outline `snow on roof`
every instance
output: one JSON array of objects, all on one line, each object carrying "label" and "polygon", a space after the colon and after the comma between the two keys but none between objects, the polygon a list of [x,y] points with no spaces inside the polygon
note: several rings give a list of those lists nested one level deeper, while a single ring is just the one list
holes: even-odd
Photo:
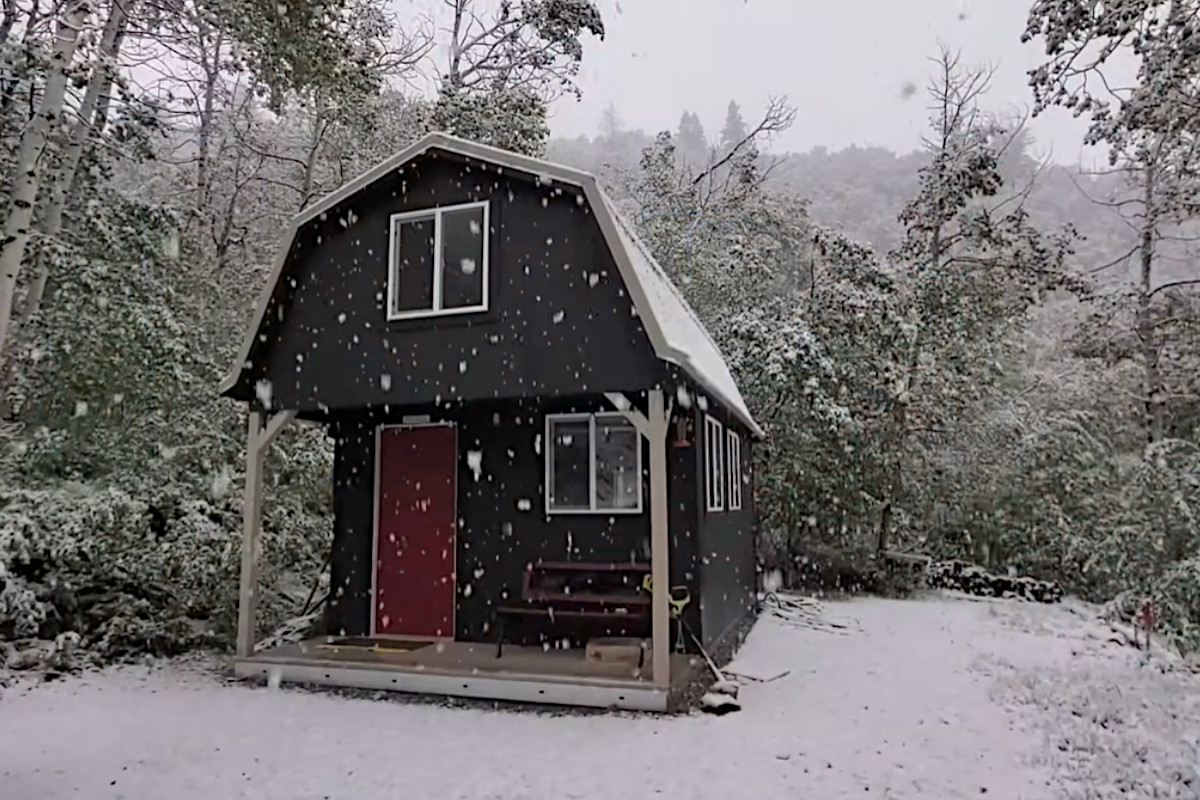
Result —
[{"label": "snow on roof", "polygon": [[[680,292],[618,210],[610,197],[598,189],[605,209],[615,222],[621,249],[628,259],[637,281],[646,295],[648,308],[657,320],[657,326],[666,346],[674,355],[668,358],[655,342],[659,357],[677,364],[740,419],[758,436],[763,436],[763,430],[754,422],[729,368],[717,345]],[[639,306],[639,314],[645,313]]]},{"label": "snow on roof", "polygon": [[300,212],[293,218],[285,234],[273,269],[257,305],[252,326],[248,330],[240,352],[219,387],[223,394],[234,387],[246,366],[252,346],[287,261],[288,252],[299,229],[403,165],[433,149],[440,150],[536,176],[541,183],[561,182],[582,188],[658,358],[677,365],[760,438],[765,434],[751,416],[722,354],[689,305],[593,177],[587,172],[480,144],[441,133],[431,133]]}]

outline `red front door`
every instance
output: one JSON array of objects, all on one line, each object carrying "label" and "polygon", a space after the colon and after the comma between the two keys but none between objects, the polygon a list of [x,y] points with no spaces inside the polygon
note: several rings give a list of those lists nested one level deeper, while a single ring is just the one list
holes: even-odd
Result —
[{"label": "red front door", "polygon": [[375,635],[450,638],[454,636],[456,488],[456,429],[448,424],[411,427],[382,427],[378,441],[378,507],[373,626]]}]

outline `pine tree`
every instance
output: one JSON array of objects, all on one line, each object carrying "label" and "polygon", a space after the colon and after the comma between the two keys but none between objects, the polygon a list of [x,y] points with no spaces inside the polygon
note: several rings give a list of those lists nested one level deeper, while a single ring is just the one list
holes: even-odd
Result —
[{"label": "pine tree", "polygon": [[678,154],[684,163],[698,165],[705,163],[708,157],[708,146],[704,130],[698,115],[693,112],[685,111],[681,117],[676,136]]},{"label": "pine tree", "polygon": [[748,129],[744,120],[739,106],[735,101],[731,101],[728,107],[725,123],[721,134],[720,145],[723,153],[731,152],[734,148],[748,136]]}]

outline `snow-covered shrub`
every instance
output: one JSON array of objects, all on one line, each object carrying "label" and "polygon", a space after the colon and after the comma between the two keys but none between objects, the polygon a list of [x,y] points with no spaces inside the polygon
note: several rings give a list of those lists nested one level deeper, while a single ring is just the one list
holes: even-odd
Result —
[{"label": "snow-covered shrub", "polygon": [[[196,646],[228,646],[235,630],[241,535],[240,508],[227,497],[220,504],[172,491],[135,496],[121,489],[74,484],[46,490],[7,489],[0,503],[0,571],[5,577],[0,599],[0,639],[52,638],[68,631],[79,634],[82,646],[94,657],[108,659],[144,653],[174,654]],[[261,630],[267,630],[299,609],[323,559],[329,536],[324,518],[297,513],[294,504],[280,504],[266,516],[259,614]]]}]

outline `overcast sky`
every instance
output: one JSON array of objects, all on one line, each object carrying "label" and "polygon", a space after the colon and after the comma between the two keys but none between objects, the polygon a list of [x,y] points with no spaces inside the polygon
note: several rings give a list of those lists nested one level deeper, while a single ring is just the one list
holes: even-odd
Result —
[{"label": "overcast sky", "polygon": [[[882,145],[901,152],[917,148],[928,114],[925,90],[940,41],[961,52],[965,63],[991,63],[998,68],[986,103],[997,111],[1031,104],[1025,71],[1039,62],[1038,46],[1020,44],[1030,0],[598,0],[608,30],[604,42],[588,39],[579,83],[583,100],[563,99],[552,107],[552,128],[556,136],[595,135],[605,107],[612,102],[626,126],[652,132],[676,126],[683,109],[697,111],[710,137],[719,132],[729,100],[738,100],[748,122],[772,95],[785,95],[800,109],[794,128],[776,142],[772,149],[806,151],[819,144],[835,150],[851,145]],[[1078,162],[1084,124],[1061,112],[1051,112],[1030,123],[1042,153],[1064,162]],[[437,8],[439,0],[398,0],[398,8]],[[911,82],[920,90],[905,100],[902,90]]]},{"label": "overcast sky", "polygon": [[[719,131],[729,99],[737,99],[748,119],[773,95],[786,94],[799,110],[796,126],[775,145],[779,149],[806,151],[819,144],[835,149],[854,144],[876,144],[903,151],[917,147],[928,114],[924,91],[939,41],[962,51],[964,62],[989,62],[998,67],[987,103],[997,109],[1031,104],[1025,71],[1040,60],[1037,44],[1021,45],[1028,0],[599,0],[607,28],[604,42],[588,41],[580,81],[584,100],[565,99],[554,106],[552,124],[555,135],[595,134],[606,104],[613,103],[627,125],[653,131],[675,127],[684,108],[698,112],[710,136]],[[1083,124],[1066,114],[1052,112],[1031,123],[1041,150],[1052,148],[1054,160],[1075,162],[1079,157]],[[901,97],[905,82],[913,82],[922,90],[907,100]]]}]

